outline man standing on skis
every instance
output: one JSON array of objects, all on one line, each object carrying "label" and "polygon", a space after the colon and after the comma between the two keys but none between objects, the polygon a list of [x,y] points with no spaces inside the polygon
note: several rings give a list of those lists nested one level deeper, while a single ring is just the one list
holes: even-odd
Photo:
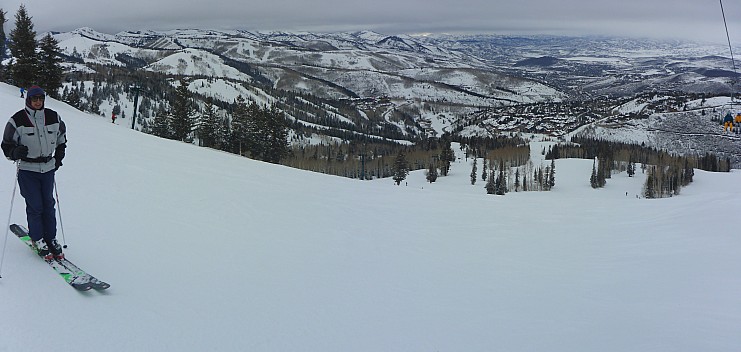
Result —
[{"label": "man standing on skis", "polygon": [[24,108],[12,116],[6,125],[0,145],[4,154],[8,159],[18,162],[18,173],[17,177],[21,193],[25,200],[29,234],[39,255],[47,260],[63,258],[62,248],[56,240],[56,221],[54,191],[54,183],[55,172],[62,164],[66,146],[66,127],[56,111],[44,107],[46,94],[41,87],[33,86],[27,91]]}]

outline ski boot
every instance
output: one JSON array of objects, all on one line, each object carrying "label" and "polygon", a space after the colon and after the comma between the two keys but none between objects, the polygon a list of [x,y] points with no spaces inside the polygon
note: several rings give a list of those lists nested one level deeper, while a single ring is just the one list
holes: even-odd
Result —
[{"label": "ski boot", "polygon": [[37,254],[45,260],[52,260],[54,256],[50,250],[45,240],[43,238],[37,241],[32,241],[32,248],[35,250]]},{"label": "ski boot", "polygon": [[49,250],[53,256],[54,259],[59,260],[63,260],[64,258],[64,254],[62,251],[62,246],[58,243],[56,239],[53,239],[46,242],[49,244]]}]

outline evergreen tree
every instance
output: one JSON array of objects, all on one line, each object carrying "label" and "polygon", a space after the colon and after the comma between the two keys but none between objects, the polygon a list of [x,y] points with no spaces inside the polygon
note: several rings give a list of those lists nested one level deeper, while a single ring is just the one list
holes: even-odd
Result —
[{"label": "evergreen tree", "polygon": [[608,155],[605,155],[598,158],[598,174],[600,182],[600,187],[604,187],[606,184],[606,179],[611,178],[611,174],[613,161],[612,157]]},{"label": "evergreen tree", "polygon": [[99,115],[101,114],[100,109],[100,105],[98,99],[93,96],[89,99],[90,103],[89,108],[89,112],[94,114]]},{"label": "evergreen tree", "polygon": [[[266,149],[269,141],[269,136],[267,135],[268,125],[266,111],[258,106],[256,102],[252,101],[247,107],[245,124],[246,141],[246,145],[252,157],[256,159],[262,159],[267,151]],[[330,149],[327,154],[327,161],[331,162],[331,146],[328,146]]]},{"label": "evergreen tree", "polygon": [[[253,101],[247,108],[247,141],[249,150],[253,158],[258,159],[262,159],[264,155],[268,153],[269,138],[268,134],[268,116],[266,116],[267,112],[265,109],[259,107],[256,102]],[[327,162],[332,162],[332,146],[327,144]]]},{"label": "evergreen tree", "polygon": [[596,163],[596,177],[595,179],[596,187],[593,186],[593,188],[603,188],[606,184],[606,175],[612,171],[607,167],[607,163],[605,159],[598,157]]},{"label": "evergreen tree", "polygon": [[486,181],[487,179],[488,167],[487,163],[487,159],[488,158],[484,157],[483,162],[482,171],[483,169],[482,174],[481,176],[483,181]]},{"label": "evergreen tree", "polygon": [[489,176],[486,184],[485,189],[487,190],[487,194],[495,194],[496,192],[497,187],[496,186],[495,177],[493,176],[493,172],[492,170],[492,175]]},{"label": "evergreen tree", "polygon": [[172,133],[172,139],[191,143],[193,139],[192,133],[195,120],[192,95],[188,88],[188,83],[185,79],[181,79],[178,86],[175,91],[174,99],[171,103]]},{"label": "evergreen tree", "polygon": [[629,177],[633,177],[635,174],[635,164],[632,160],[628,162],[627,170],[627,174]]},{"label": "evergreen tree", "polygon": [[218,137],[217,133],[220,126],[221,120],[218,115],[216,108],[213,103],[213,98],[208,97],[205,102],[202,116],[202,120],[198,129],[200,144],[205,147],[215,148],[219,148],[219,144],[217,143]]},{"label": "evergreen tree", "polygon": [[[278,163],[290,153],[288,142],[288,125],[284,113],[274,106],[269,109],[267,108],[257,110],[257,133],[259,146],[257,148],[257,153],[253,152],[253,156],[267,162]],[[340,146],[338,147],[336,159],[344,161],[344,155]],[[252,144],[254,148],[258,144]]]},{"label": "evergreen tree", "polygon": [[63,74],[63,69],[61,65],[62,60],[58,53],[61,51],[58,45],[58,41],[48,33],[40,42],[40,50],[38,54],[39,58],[39,75],[38,84],[46,91],[48,95],[56,99],[60,98],[59,90],[62,86]]},{"label": "evergreen tree", "polygon": [[647,198],[651,199],[656,198],[655,179],[655,175],[654,177],[653,172],[649,172],[648,176],[647,174],[646,182],[644,186],[644,196]]},{"label": "evergreen tree", "polygon": [[455,161],[455,154],[451,147],[451,142],[449,136],[445,135],[442,137],[441,144],[443,145],[440,160],[442,164],[441,167],[441,176],[447,176],[451,166],[451,162]]},{"label": "evergreen tree", "polygon": [[216,135],[216,144],[214,147],[224,151],[229,151],[230,149],[229,139],[231,135],[231,128],[229,119],[226,117],[220,119],[219,124]]},{"label": "evergreen tree", "polygon": [[503,170],[500,170],[495,182],[495,194],[500,195],[505,195],[506,191],[506,181],[505,177],[504,172]]},{"label": "evergreen tree", "polygon": [[167,110],[164,106],[164,104],[160,104],[157,108],[156,112],[152,113],[154,117],[150,125],[146,127],[143,131],[157,136],[163,138],[171,139],[172,134],[171,127],[170,115]]},{"label": "evergreen tree", "polygon": [[400,185],[401,182],[406,179],[406,178],[409,173],[409,165],[404,154],[403,150],[400,150],[395,160],[393,168],[393,174],[394,174],[393,178],[397,185]]},{"label": "evergreen tree", "polygon": [[545,155],[545,159],[548,160],[559,159],[560,157],[560,150],[558,144],[557,144],[552,147],[549,147],[548,151]]},{"label": "evergreen tree", "polygon": [[246,155],[250,149],[250,137],[249,128],[250,124],[249,109],[244,99],[241,95],[236,98],[234,110],[232,114],[231,127],[229,142],[232,152],[241,155]]},{"label": "evergreen tree", "polygon": [[160,110],[156,115],[153,121],[151,133],[159,137],[171,139],[173,135],[171,127],[171,116],[167,112]]},{"label": "evergreen tree", "polygon": [[12,66],[11,74],[12,82],[18,86],[27,88],[37,83],[38,78],[39,66],[38,57],[36,51],[37,46],[36,35],[32,21],[28,14],[24,5],[21,5],[15,17],[16,21],[16,27],[10,32],[10,41],[9,45],[11,53],[15,61]]},{"label": "evergreen tree", "polygon": [[551,159],[551,164],[548,176],[547,186],[548,190],[552,189],[555,185],[555,159]]},{"label": "evergreen tree", "polygon": [[7,21],[5,16],[7,13],[0,7],[0,82],[5,80],[4,68],[3,70],[2,62],[6,56],[6,43],[7,39],[5,31],[4,26]]},{"label": "evergreen tree", "polygon": [[473,165],[471,174],[470,175],[471,184],[474,186],[478,177],[477,172],[477,158],[474,157]]},{"label": "evergreen tree", "polygon": [[519,192],[520,184],[520,172],[518,167],[515,172],[515,181],[514,185],[515,189],[515,192]]},{"label": "evergreen tree", "polygon": [[671,194],[675,195],[679,195],[680,193],[681,187],[680,183],[678,170],[675,169],[670,176],[670,188]]},{"label": "evergreen tree", "polygon": [[523,175],[522,180],[522,188],[523,192],[527,192],[528,190],[527,173],[527,169],[525,169],[525,175]]},{"label": "evergreen tree", "polygon": [[78,89],[74,88],[69,91],[69,93],[67,96],[64,100],[66,103],[73,107],[77,109],[80,109],[82,105],[81,98],[78,92],[79,92]]},{"label": "evergreen tree", "polygon": [[[248,107],[242,98],[239,96],[233,116],[232,125],[233,143],[237,143],[239,152],[244,155],[249,152],[251,157],[257,159],[273,163],[278,163],[290,153],[288,141],[288,123],[283,112],[275,106],[268,108],[261,108],[253,101]],[[344,161],[344,153],[334,156]],[[333,157],[328,153],[328,161],[332,161]]]},{"label": "evergreen tree", "polygon": [[682,185],[685,186],[689,185],[693,181],[694,173],[694,168],[690,166],[688,159],[685,159],[684,166],[682,174]]},{"label": "evergreen tree", "polygon": [[430,164],[426,177],[427,181],[431,183],[435,182],[438,176],[437,168],[434,163],[430,163]]},{"label": "evergreen tree", "polygon": [[501,160],[500,163],[500,167],[499,174],[495,182],[496,192],[497,195],[505,195],[507,191],[507,182],[505,172],[504,174],[505,165],[503,160]]},{"label": "evergreen tree", "polygon": [[590,184],[592,188],[599,188],[599,184],[597,176],[596,161],[595,159],[593,162],[593,167],[590,179]]}]

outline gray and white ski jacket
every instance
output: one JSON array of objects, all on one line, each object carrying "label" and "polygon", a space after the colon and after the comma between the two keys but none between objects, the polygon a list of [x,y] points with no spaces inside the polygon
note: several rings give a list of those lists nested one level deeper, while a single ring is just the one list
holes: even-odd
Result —
[{"label": "gray and white ski jacket", "polygon": [[57,113],[53,110],[46,108],[39,110],[34,110],[27,107],[13,115],[6,125],[3,135],[1,146],[3,153],[7,158],[12,160],[12,150],[19,145],[25,145],[28,149],[28,156],[19,160],[19,169],[43,173],[48,172],[55,169],[55,157],[60,160],[64,156],[66,145],[66,126]]}]

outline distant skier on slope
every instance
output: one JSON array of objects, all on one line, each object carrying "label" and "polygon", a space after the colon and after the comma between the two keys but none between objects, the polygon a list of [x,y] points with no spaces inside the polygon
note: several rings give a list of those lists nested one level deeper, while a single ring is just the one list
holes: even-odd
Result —
[{"label": "distant skier on slope", "polygon": [[20,187],[20,191],[26,202],[26,209],[29,232],[34,248],[40,256],[47,260],[63,258],[62,248],[56,240],[56,220],[54,195],[55,173],[62,164],[66,146],[66,127],[56,111],[44,107],[45,93],[41,87],[33,86],[27,92],[25,108],[13,115],[6,125],[0,146],[4,154],[8,159],[18,162],[17,180]]}]

